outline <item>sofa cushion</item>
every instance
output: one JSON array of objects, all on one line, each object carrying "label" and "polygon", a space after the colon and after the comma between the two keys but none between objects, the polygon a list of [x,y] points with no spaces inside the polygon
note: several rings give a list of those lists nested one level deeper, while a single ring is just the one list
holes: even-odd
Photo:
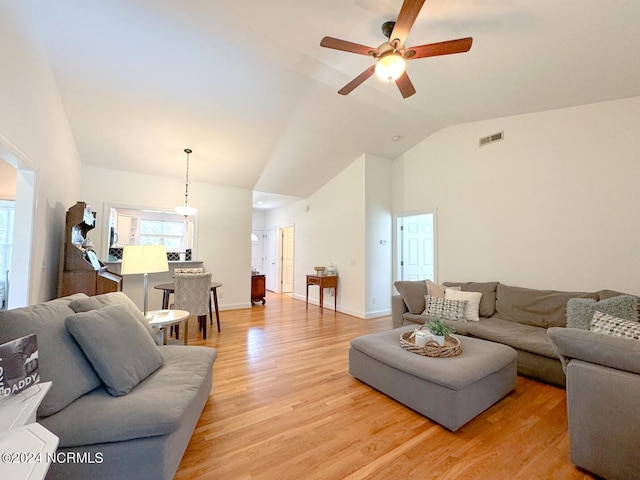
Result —
[{"label": "sofa cushion", "polygon": [[55,415],[39,420],[44,426],[60,438],[60,447],[71,447],[124,441],[133,439],[171,434],[180,426],[182,419],[194,400],[203,381],[210,373],[217,354],[215,349],[207,347],[174,345],[158,347],[164,359],[163,365],[128,394],[120,397],[112,397],[103,386],[83,396]]},{"label": "sofa cushion", "polygon": [[640,342],[630,339],[598,334],[580,329],[566,328],[552,328],[547,331],[554,347],[558,355],[564,358],[564,363],[571,359],[575,359],[633,373],[640,374]]},{"label": "sofa cushion", "polygon": [[505,344],[517,349],[543,356],[557,359],[545,329],[524,324],[501,319],[495,316],[487,319],[483,319],[479,322],[469,322],[465,324],[468,335],[487,340]]},{"label": "sofa cushion", "polygon": [[563,328],[566,324],[566,306],[569,299],[574,298],[585,298],[598,299],[598,293],[580,292],[570,292],[547,290],[540,290],[516,287],[499,284],[497,287],[496,316],[501,319],[546,328],[557,326]]},{"label": "sofa cushion", "polygon": [[38,416],[47,416],[59,411],[81,396],[100,386],[101,381],[76,342],[65,327],[65,318],[73,313],[64,301],[56,301],[17,309],[0,311],[0,344],[30,334],[37,334],[40,381],[52,381],[52,387],[44,398],[38,409]]},{"label": "sofa cushion", "polygon": [[425,308],[425,295],[427,295],[427,287],[425,281],[421,280],[422,281],[396,281],[394,284],[399,293],[402,297],[410,313],[415,314],[421,314]]},{"label": "sofa cushion", "polygon": [[127,394],[140,382],[161,366],[163,360],[158,347],[134,315],[126,305],[115,305],[95,310],[74,314],[65,319],[67,328],[76,340],[106,386],[108,392],[115,397]]},{"label": "sofa cushion", "polygon": [[482,293],[466,291],[454,290],[455,286],[447,289],[445,293],[445,298],[449,300],[460,300],[467,301],[464,317],[465,317],[465,321],[479,321],[479,306],[481,301]]},{"label": "sofa cushion", "polygon": [[567,303],[567,322],[566,326],[569,328],[579,328],[589,330],[594,312],[597,311],[632,321],[638,321],[637,310],[637,301],[636,297],[625,295],[618,295],[620,296],[611,297],[597,302],[593,299],[577,298],[570,299]]},{"label": "sofa cushion", "polygon": [[113,292],[90,297],[75,299],[68,306],[77,313],[94,310],[108,306],[119,305],[123,305],[127,306],[149,333],[155,340],[155,333],[149,323],[142,313],[129,297],[122,292]]},{"label": "sofa cushion", "polygon": [[465,321],[465,312],[468,302],[465,300],[452,300],[426,295],[425,298],[425,308],[423,315],[458,321]]},{"label": "sofa cushion", "polygon": [[640,340],[640,323],[624,319],[611,315],[597,311],[595,311],[592,320],[590,330],[595,333],[599,333],[614,336],[632,339],[636,340]]},{"label": "sofa cushion", "polygon": [[480,302],[479,313],[479,317],[490,317],[495,314],[496,294],[496,289],[500,282],[444,282],[444,285],[448,287],[453,287],[457,286],[460,287],[462,291],[482,292],[482,297]]}]

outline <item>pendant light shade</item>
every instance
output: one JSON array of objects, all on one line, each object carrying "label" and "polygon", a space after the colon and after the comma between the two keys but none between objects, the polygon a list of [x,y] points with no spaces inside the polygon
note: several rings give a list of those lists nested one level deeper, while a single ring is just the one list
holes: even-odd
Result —
[{"label": "pendant light shade", "polygon": [[197,209],[193,207],[189,207],[188,202],[189,173],[189,156],[192,152],[192,150],[187,148],[184,151],[187,155],[186,173],[185,182],[185,192],[184,205],[179,206],[175,207],[175,211],[179,214],[185,217],[191,216],[197,214]]}]

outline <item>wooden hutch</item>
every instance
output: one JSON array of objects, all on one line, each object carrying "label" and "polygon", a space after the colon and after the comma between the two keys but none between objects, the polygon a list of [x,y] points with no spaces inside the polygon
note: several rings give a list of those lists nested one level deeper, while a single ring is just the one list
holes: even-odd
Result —
[{"label": "wooden hutch", "polygon": [[89,209],[85,202],[78,202],[66,212],[65,238],[62,269],[58,293],[60,297],[82,292],[90,296],[122,290],[122,276],[108,270],[97,257],[93,249],[92,242],[88,240],[87,233],[95,227],[96,214]]}]

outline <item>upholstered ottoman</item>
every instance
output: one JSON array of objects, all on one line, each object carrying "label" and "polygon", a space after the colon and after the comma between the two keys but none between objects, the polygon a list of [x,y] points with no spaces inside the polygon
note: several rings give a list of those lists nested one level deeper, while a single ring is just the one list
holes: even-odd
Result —
[{"label": "upholstered ottoman", "polygon": [[447,358],[433,358],[412,353],[400,347],[400,333],[417,328],[410,326],[383,332],[361,336],[351,341],[349,353],[349,371],[351,375],[449,429],[454,431],[491,406],[515,388],[517,372],[516,367],[517,352],[510,346],[458,335],[463,352],[458,356]]}]

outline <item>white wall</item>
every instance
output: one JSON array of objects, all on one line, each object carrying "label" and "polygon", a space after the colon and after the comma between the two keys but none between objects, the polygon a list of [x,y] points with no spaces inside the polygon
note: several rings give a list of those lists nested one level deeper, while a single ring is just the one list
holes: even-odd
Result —
[{"label": "white wall", "polygon": [[365,157],[365,243],[366,271],[365,306],[365,318],[371,318],[387,315],[391,310],[392,250],[393,241],[392,234],[392,194],[391,187],[392,165],[390,161],[368,154]]},{"label": "white wall", "polygon": [[[390,314],[392,253],[391,174],[391,162],[368,154],[362,156],[310,197],[290,205],[266,212],[265,228],[295,225],[295,254],[294,297],[304,301],[306,294],[306,275],[315,273],[313,267],[318,265],[326,266],[332,261],[337,267],[339,277],[338,310],[362,318],[369,318]],[[318,287],[310,287],[310,302],[318,304]],[[326,291],[325,307],[332,309],[334,300]]]},{"label": "white wall", "polygon": [[[293,297],[305,300],[306,275],[315,273],[314,266],[327,266],[331,261],[337,266],[339,277],[338,300],[338,311],[364,318],[365,312],[365,254],[364,243],[365,221],[365,161],[363,155],[309,198],[266,212],[265,228],[295,225],[295,264]],[[310,287],[309,297],[311,303],[318,304],[318,287]],[[324,297],[325,307],[333,309],[334,299],[327,290]]]},{"label": "white wall", "polygon": [[[197,260],[203,261],[206,271],[212,272],[214,280],[224,284],[218,292],[220,309],[250,308],[251,243],[250,239],[252,224],[252,192],[245,189],[212,185],[191,181],[189,191],[189,205],[198,208],[197,231],[195,248]],[[106,237],[104,230],[104,203],[143,207],[157,207],[170,210],[182,202],[184,185],[182,180],[84,166],[82,170],[82,199],[92,206],[98,217],[96,228],[88,234],[99,252]],[[154,310],[161,307],[161,292],[151,288],[154,284],[170,281],[171,272],[149,275],[149,307]],[[124,292],[142,308],[142,276],[124,276]]]},{"label": "white wall", "polygon": [[[640,97],[628,99],[459,125],[439,131],[394,161],[393,172],[394,212],[438,210],[438,281],[498,281],[516,286],[571,290],[593,290],[607,288],[640,295],[640,249],[638,245],[640,229]],[[504,129],[504,140],[479,148],[477,139]]]},{"label": "white wall", "polygon": [[[31,266],[26,262],[21,262],[24,270],[12,273],[12,282],[19,277],[26,277],[30,285],[29,299],[23,303],[34,303],[56,297],[61,247],[63,240],[66,209],[79,198],[80,161],[54,79],[37,39],[28,7],[24,2],[2,1],[0,5],[0,57],[4,66],[0,82],[0,157],[15,166],[36,170],[35,219],[33,223],[33,247],[31,252],[19,252],[20,245],[14,246],[14,253],[31,259]],[[22,207],[16,203],[16,224],[24,215],[17,215]]]}]

